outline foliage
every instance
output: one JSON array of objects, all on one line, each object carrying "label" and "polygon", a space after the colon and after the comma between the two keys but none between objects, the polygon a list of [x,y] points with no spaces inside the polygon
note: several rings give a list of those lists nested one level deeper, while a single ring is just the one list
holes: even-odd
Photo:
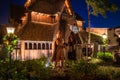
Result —
[{"label": "foliage", "polygon": [[99,64],[103,62],[101,59],[96,58],[92,58],[89,62],[90,63]]},{"label": "foliage", "polygon": [[9,62],[4,61],[0,62],[0,80],[9,80],[10,76],[11,76],[12,80],[113,80],[117,79],[119,80],[120,76],[120,69],[119,67],[107,66],[96,65],[96,63],[92,62],[93,61],[89,62],[88,62],[85,60],[80,61],[76,62],[72,63],[74,62],[66,62],[68,63],[70,67],[64,68],[62,72],[62,70],[51,70],[51,68],[49,67],[46,68],[45,66],[46,58],[40,58],[42,59],[32,60],[25,61],[21,61],[15,60],[17,61],[12,61],[12,64],[10,68]]},{"label": "foliage", "polygon": [[90,74],[95,73],[93,72],[97,69],[97,65],[92,63],[88,63],[86,60],[82,60],[84,61],[81,61],[74,65],[74,67],[76,70],[78,72],[86,74]]},{"label": "foliage", "polygon": [[110,52],[98,52],[97,55],[97,57],[105,61],[113,61],[114,58],[112,53]]},{"label": "foliage", "polygon": [[107,39],[105,38],[103,38],[103,45],[106,46],[107,44]]},{"label": "foliage", "polygon": [[120,78],[120,69],[116,67],[110,66],[100,66],[98,70],[98,72],[96,76],[96,79],[99,80],[114,80]]},{"label": "foliage", "polygon": [[3,38],[3,42],[7,49],[9,53],[13,51],[14,48],[18,41],[18,37],[14,34],[6,34]]},{"label": "foliage", "polygon": [[76,64],[74,65],[73,69],[75,73],[73,74],[75,74],[77,79],[79,80],[80,79],[85,80],[89,80],[87,79],[92,80],[94,75],[95,75],[98,68],[98,65],[97,65],[93,63],[89,63],[85,60],[81,60],[83,61],[80,61]]},{"label": "foliage", "polygon": [[113,12],[117,10],[118,10],[117,4],[116,6],[114,3],[111,3],[107,0],[86,0],[86,2],[92,9],[92,14],[96,16],[98,16],[98,14],[101,14],[104,18],[106,15],[107,10],[108,11]]},{"label": "foliage", "polygon": [[7,59],[8,55],[7,54],[8,52],[5,46],[1,46],[0,55],[0,61],[2,61],[3,59],[3,61]]},{"label": "foliage", "polygon": [[1,25],[0,23],[0,44],[4,43],[3,42],[2,37],[3,39],[3,37],[6,33],[5,28],[7,27],[5,25]]},{"label": "foliage", "polygon": [[117,64],[119,65],[120,63],[120,53],[115,53],[114,56],[116,63]]},{"label": "foliage", "polygon": [[47,67],[46,69],[45,65],[45,61],[43,61],[47,59],[40,58],[42,59],[35,60],[21,61],[15,60],[17,61],[12,61],[11,68],[9,62],[0,62],[0,68],[1,66],[0,71],[0,80],[9,80],[10,76],[12,79],[13,80],[48,80],[49,78],[50,67]]},{"label": "foliage", "polygon": [[9,62],[5,61],[0,61],[0,80],[8,80],[9,72]]},{"label": "foliage", "polygon": [[90,34],[91,36],[91,41],[94,42],[99,42],[97,43],[102,44],[102,37],[98,35],[92,33]]},{"label": "foliage", "polygon": [[[46,61],[38,60],[32,60],[30,61],[26,61],[25,64],[28,71],[28,75],[30,79],[31,78],[39,80],[45,80],[49,78],[48,74],[49,72],[49,68],[50,70],[49,66],[48,68],[45,67],[45,63],[44,62]],[[26,66],[26,64],[27,64],[27,65]]]}]

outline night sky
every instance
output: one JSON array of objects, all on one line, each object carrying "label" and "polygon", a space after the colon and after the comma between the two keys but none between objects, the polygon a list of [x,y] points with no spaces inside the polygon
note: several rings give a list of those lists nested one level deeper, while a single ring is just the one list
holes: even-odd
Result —
[{"label": "night sky", "polygon": [[[116,27],[120,26],[120,0],[109,0],[112,2],[116,3],[118,5],[119,9],[118,11],[114,12],[107,12],[107,16],[108,17],[104,18],[100,15],[96,17],[96,16],[91,15],[91,27],[100,27],[98,28],[102,27],[106,28],[105,27],[111,28],[109,27]],[[20,5],[23,5],[26,0],[10,0],[12,1],[8,0],[0,0],[0,24],[10,24],[8,23],[9,13],[9,6],[10,2]],[[74,11],[75,12],[79,14],[85,21],[84,23],[84,27],[87,27],[87,7],[85,1],[86,0],[71,0],[72,8]]]}]

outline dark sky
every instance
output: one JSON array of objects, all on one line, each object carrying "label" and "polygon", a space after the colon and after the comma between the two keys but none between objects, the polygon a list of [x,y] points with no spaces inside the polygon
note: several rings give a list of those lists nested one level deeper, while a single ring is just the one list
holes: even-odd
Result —
[{"label": "dark sky", "polygon": [[[110,2],[112,2],[116,4],[119,8],[119,10],[115,12],[107,12],[107,16],[108,17],[104,18],[100,15],[96,17],[96,16],[91,15],[91,27],[116,27],[120,26],[120,0],[110,0]],[[88,20],[87,15],[87,7],[85,1],[86,0],[70,0],[72,1],[72,5],[74,6],[72,6],[74,10],[75,11],[79,14],[85,19],[85,23],[84,23],[86,27],[87,25],[87,18]]]},{"label": "dark sky", "polygon": [[[91,15],[91,27],[116,27],[120,26],[120,0],[110,0],[110,1],[115,3],[119,6],[119,10],[116,12],[111,12],[113,13],[107,12],[107,16],[108,17],[104,18],[100,15],[96,17],[96,16]],[[12,1],[8,0],[0,0],[0,24],[10,24],[8,23],[9,13],[9,6],[10,2],[20,5],[23,5],[26,0],[10,0]],[[85,1],[86,0],[71,0],[72,7],[75,12],[76,12],[85,20],[84,25],[86,28],[87,26],[87,7]]]},{"label": "dark sky", "polygon": [[0,24],[4,24],[8,22],[7,17],[8,19],[8,14],[9,10],[8,12],[9,9],[8,4],[9,6],[9,1],[7,0],[8,1],[2,0],[0,2]]}]

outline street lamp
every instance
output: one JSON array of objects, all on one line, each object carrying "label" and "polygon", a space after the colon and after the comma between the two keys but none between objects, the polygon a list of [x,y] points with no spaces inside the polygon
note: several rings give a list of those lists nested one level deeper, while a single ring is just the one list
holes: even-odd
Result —
[{"label": "street lamp", "polygon": [[107,37],[108,36],[104,33],[105,34],[102,34],[103,39],[106,39]]},{"label": "street lamp", "polygon": [[105,56],[105,50],[107,38],[107,36],[104,32],[104,34],[102,34],[103,40],[103,50]]},{"label": "street lamp", "polygon": [[[6,28],[7,32],[8,36],[9,35],[13,35],[15,30],[15,28],[13,27],[8,27]],[[11,51],[10,53],[10,66],[11,64]],[[10,37],[11,37],[12,36],[10,36]]]},{"label": "street lamp", "polygon": [[6,29],[8,34],[14,34],[15,28],[13,27],[7,27]]},{"label": "street lamp", "polygon": [[9,55],[10,67],[9,66],[10,70],[9,74],[10,78],[9,76],[10,80],[12,78],[11,71],[11,62],[12,64],[11,59],[11,53],[14,48],[13,47],[15,46],[13,45],[17,43],[17,36],[14,35],[15,28],[13,27],[6,27],[7,33],[4,37],[4,39],[3,39],[5,42],[6,46],[8,50]]}]

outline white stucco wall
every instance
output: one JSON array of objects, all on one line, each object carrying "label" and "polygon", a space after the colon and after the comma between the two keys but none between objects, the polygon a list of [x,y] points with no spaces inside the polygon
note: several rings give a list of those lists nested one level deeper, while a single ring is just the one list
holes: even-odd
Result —
[{"label": "white stucco wall", "polygon": [[[14,59],[18,59],[24,61],[25,60],[38,59],[44,56],[45,57],[51,57],[52,56],[53,48],[53,42],[51,41],[22,41],[24,40],[20,41],[20,49],[17,50],[15,49],[12,54],[12,58]],[[44,42],[44,44],[48,43],[49,44],[49,48],[48,50],[45,44],[45,49],[42,49],[42,45],[41,44],[41,49],[38,49],[38,46],[37,47],[36,49],[33,49],[34,45],[33,44],[36,43],[38,45],[38,43],[43,44]],[[32,44],[32,49],[29,49],[29,43],[33,43]],[[28,49],[25,49],[25,43],[27,43]],[[50,46],[51,44],[51,48],[50,50]]]}]

